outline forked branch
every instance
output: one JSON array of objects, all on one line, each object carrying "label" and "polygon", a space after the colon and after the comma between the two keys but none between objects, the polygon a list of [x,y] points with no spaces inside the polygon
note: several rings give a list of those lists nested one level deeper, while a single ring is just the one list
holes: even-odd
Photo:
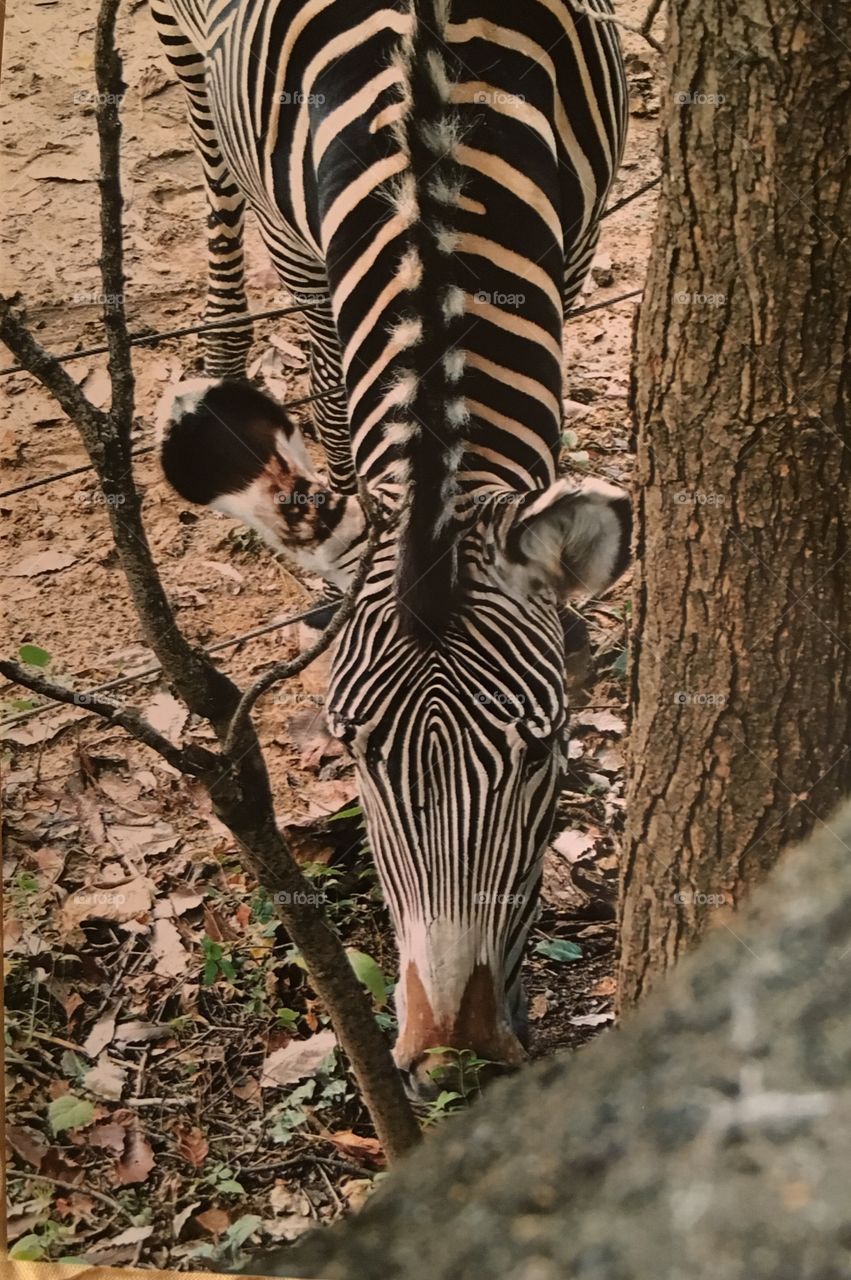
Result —
[{"label": "forked branch", "polygon": [[[162,585],[146,535],[132,469],[130,442],[134,413],[134,383],[124,301],[122,200],[120,177],[120,106],[124,90],[121,61],[115,46],[115,23],[119,0],[102,0],[96,38],[97,124],[100,147],[101,276],[112,395],[107,413],[93,406],[58,361],[37,343],[9,299],[0,299],[0,335],[19,361],[55,398],[78,429],[104,494],[112,531],[136,613],[166,678],[194,714],[211,721],[222,748],[218,753],[193,745],[175,746],[155,730],[139,712],[100,697],[88,695],[85,708],[120,726],[184,773],[198,778],[208,791],[216,811],[241,846],[246,867],[264,887],[308,967],[314,987],[327,1008],[389,1161],[399,1157],[419,1139],[419,1130],[368,999],[354,973],[339,939],[311,901],[310,887],[293,858],[275,822],[273,798],[262,750],[247,711],[262,689],[247,703],[240,689],[182,634]],[[13,662],[3,661],[0,674],[56,701],[79,704],[79,695]],[[318,644],[292,666],[297,672],[330,643],[345,621],[339,614]],[[273,667],[269,684],[286,676]],[[368,570],[368,561],[359,568],[359,582]],[[377,534],[373,533],[366,555],[371,555]]]}]

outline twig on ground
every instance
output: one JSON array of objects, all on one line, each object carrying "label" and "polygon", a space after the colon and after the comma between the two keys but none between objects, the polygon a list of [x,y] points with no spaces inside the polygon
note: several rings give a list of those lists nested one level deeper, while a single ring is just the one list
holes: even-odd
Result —
[{"label": "twig on ground", "polygon": [[32,1180],[44,1182],[60,1188],[84,1194],[100,1201],[122,1215],[135,1226],[136,1216],[126,1209],[115,1199],[90,1187],[38,1173],[29,1171],[7,1170],[7,1179],[18,1177],[28,1180]]}]

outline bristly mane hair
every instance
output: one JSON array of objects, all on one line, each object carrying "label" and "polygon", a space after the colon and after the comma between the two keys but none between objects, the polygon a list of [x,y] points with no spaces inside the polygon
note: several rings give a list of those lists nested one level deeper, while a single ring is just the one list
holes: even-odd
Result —
[{"label": "bristly mane hair", "polygon": [[452,610],[457,577],[456,526],[453,501],[469,414],[460,390],[465,356],[459,345],[464,323],[464,294],[458,282],[458,262],[454,255],[457,235],[452,223],[461,193],[463,171],[454,156],[459,139],[458,113],[451,101],[451,82],[444,37],[449,21],[451,0],[411,0],[412,27],[400,50],[405,98],[401,117],[395,127],[397,140],[409,159],[409,168],[394,198],[408,220],[407,243],[400,269],[408,275],[408,318],[397,328],[396,339],[406,350],[399,373],[399,416],[404,423],[408,509],[400,540],[396,591],[401,624],[405,632],[427,642],[440,636]]}]

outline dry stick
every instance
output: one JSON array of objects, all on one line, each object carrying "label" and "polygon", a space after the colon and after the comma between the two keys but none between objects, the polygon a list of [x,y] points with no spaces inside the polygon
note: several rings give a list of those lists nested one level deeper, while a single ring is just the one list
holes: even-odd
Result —
[{"label": "dry stick", "polygon": [[[389,1161],[398,1158],[418,1141],[421,1134],[367,997],[355,975],[341,943],[318,910],[308,904],[310,886],[293,859],[277,827],[268,771],[250,719],[245,720],[235,735],[231,754],[192,756],[204,768],[197,774],[210,795],[219,818],[228,826],[243,850],[245,865],[269,893],[293,941],[303,954],[316,991],[327,1007],[342,1047],[346,1053]],[[110,344],[110,372],[115,381],[110,412],[105,415],[87,400],[60,365],[40,347],[5,300],[0,299],[0,335],[24,368],[35,375],[75,421],[105,494],[113,535],[143,630],[165,673],[192,712],[209,720],[223,742],[241,698],[240,690],[200,651],[192,648],[178,628],[158,574],[143,527],[130,459],[129,438],[133,412],[133,387],[128,333],[122,318],[105,316]],[[119,158],[120,123],[115,106],[122,90],[121,65],[114,47],[114,24],[118,0],[102,0],[97,37],[98,127],[101,146],[102,236],[101,276],[104,294],[121,308],[124,289]],[[111,703],[102,707],[112,721],[116,710]]]},{"label": "dry stick", "polygon": [[[574,3],[575,11],[593,21],[604,23],[615,24],[624,30],[642,37],[659,53],[664,53],[663,45],[650,34],[647,16],[640,25],[632,24],[614,14],[592,11],[578,3]],[[651,25],[655,15],[655,11],[650,20]]]},{"label": "dry stick", "polygon": [[177,747],[150,725],[139,712],[120,704],[109,698],[90,694],[81,694],[31,672],[16,662],[0,659],[0,673],[11,681],[55,702],[64,703],[76,706],[85,705],[86,709],[109,721],[122,727],[134,738],[148,746],[179,771],[190,776],[199,776],[217,763],[217,757],[208,751],[194,747],[184,750]]},{"label": "dry stick", "polygon": [[135,1226],[138,1218],[113,1198],[90,1187],[83,1188],[81,1184],[29,1171],[10,1170],[7,1176],[11,1178],[20,1178],[27,1181],[41,1181],[52,1185],[56,1187],[82,1193],[104,1203],[124,1216]]},{"label": "dry stick", "polygon": [[658,14],[662,7],[664,0],[652,0],[644,19],[641,24],[641,34],[647,36]]}]

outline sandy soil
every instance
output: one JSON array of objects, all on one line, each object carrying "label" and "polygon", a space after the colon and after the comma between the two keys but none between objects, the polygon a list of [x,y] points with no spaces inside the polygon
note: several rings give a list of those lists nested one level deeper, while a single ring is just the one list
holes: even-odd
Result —
[{"label": "sandy soil", "polygon": [[[350,1089],[318,1109],[292,1142],[269,1136],[280,1094],[256,1089],[259,1062],[290,1038],[274,1011],[294,1007],[303,1035],[322,1026],[308,989],[242,875],[231,843],[197,793],[119,731],[104,729],[78,709],[8,723],[3,735],[6,796],[6,977],[12,1047],[7,1066],[10,1104],[12,1236],[45,1241],[44,1256],[83,1255],[105,1262],[187,1266],[200,1242],[220,1243],[229,1225],[257,1212],[252,1245],[287,1236],[358,1203],[376,1164],[365,1119]],[[22,293],[39,340],[58,353],[100,343],[92,60],[93,0],[33,0],[8,14],[0,112],[3,143],[2,288]],[[534,1053],[578,1045],[611,1019],[617,836],[622,803],[624,584],[589,616],[597,654],[588,708],[580,714],[556,851],[548,861],[544,912],[534,940],[573,940],[583,956],[570,964],[535,954],[529,965]],[[0,497],[5,651],[33,643],[51,654],[50,671],[80,688],[146,667],[151,660],[129,602],[90,474]],[[162,332],[198,321],[203,304],[202,195],[179,88],[168,77],[145,4],[130,1],[119,25],[129,91],[123,104],[128,316],[135,332]],[[295,614],[317,599],[319,582],[292,573],[223,517],[185,509],[164,484],[151,453],[136,468],[149,535],[181,624],[192,640],[209,646]],[[295,825],[305,858],[338,863],[341,888],[331,893],[344,936],[393,973],[392,944],[361,859],[356,823],[317,836],[308,825],[350,803],[355,793],[348,761],[326,753],[312,729],[318,690],[309,677],[263,701],[258,716],[282,821]],[[633,301],[574,319],[566,333],[567,462],[620,482],[629,481],[628,361]],[[84,463],[75,430],[27,375],[0,376],[0,407],[6,427],[0,452],[0,490],[14,489]],[[640,288],[648,256],[653,192],[608,219],[585,305]],[[613,201],[656,174],[655,56],[640,39],[626,34],[633,107],[628,151]],[[187,337],[136,350],[138,443],[149,444],[155,405],[164,387],[198,364],[197,338]],[[240,682],[296,649],[296,628],[282,628],[222,651],[221,665]],[[68,910],[81,890],[138,882],[141,906],[131,922],[106,922]],[[190,729],[163,687],[148,679],[121,691],[175,735]],[[94,1098],[101,1146],[86,1126],[52,1134],[47,1109],[64,1095]],[[250,294],[256,311],[287,303],[250,228]],[[239,982],[202,983],[206,938],[245,956]],[[68,366],[96,403],[108,395],[103,357],[85,357]],[[139,1042],[90,1036],[112,1014],[160,1029]],[[303,347],[304,328],[292,321],[259,324],[256,356],[268,355],[272,331]],[[112,1062],[124,1073],[119,1091],[84,1086],[84,1073]],[[296,362],[276,370],[288,398],[306,394],[305,369]],[[4,717],[22,710],[20,690],[0,690]],[[245,1194],[220,1191],[222,1167],[230,1168]],[[98,1188],[119,1205],[114,1214],[85,1189]],[[645,7],[630,0],[618,8],[635,23]],[[328,1139],[331,1130],[355,1135],[348,1145]]]}]

